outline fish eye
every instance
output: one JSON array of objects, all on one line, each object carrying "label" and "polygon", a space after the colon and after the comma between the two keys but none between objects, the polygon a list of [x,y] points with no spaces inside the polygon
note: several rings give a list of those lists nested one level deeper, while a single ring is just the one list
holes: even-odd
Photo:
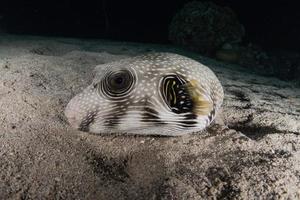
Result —
[{"label": "fish eye", "polygon": [[105,94],[111,97],[118,97],[127,95],[131,90],[134,83],[134,77],[132,73],[128,70],[121,70],[117,71],[114,71],[110,72],[106,75],[103,83],[102,84],[102,89]]}]

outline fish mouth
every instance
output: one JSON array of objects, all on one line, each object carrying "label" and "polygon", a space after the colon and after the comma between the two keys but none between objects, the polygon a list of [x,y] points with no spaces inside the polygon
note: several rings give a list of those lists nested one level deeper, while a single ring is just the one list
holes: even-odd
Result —
[{"label": "fish mouth", "polygon": [[98,113],[99,112],[89,112],[83,117],[77,113],[77,111],[71,109],[70,110],[68,106],[65,111],[65,116],[66,116],[71,127],[80,131],[87,132],[91,131],[90,130],[90,127],[93,123],[94,122],[96,117]]},{"label": "fish mouth", "polygon": [[74,115],[75,111],[73,111],[68,107],[70,106],[67,106],[64,112],[65,117],[66,117],[69,124],[72,128],[77,129],[79,128],[78,121],[77,117]]},{"label": "fish mouth", "polygon": [[87,115],[81,122],[79,125],[78,130],[85,132],[89,132],[90,130],[90,125],[93,124],[98,113],[98,111],[94,111],[96,112],[92,112]]},{"label": "fish mouth", "polygon": [[72,98],[71,100],[67,105],[65,108],[64,113],[65,117],[66,117],[68,122],[71,127],[75,129],[79,129],[82,119],[80,116],[79,112],[78,114],[78,109],[74,109],[78,107],[78,105],[74,104],[74,100]]}]

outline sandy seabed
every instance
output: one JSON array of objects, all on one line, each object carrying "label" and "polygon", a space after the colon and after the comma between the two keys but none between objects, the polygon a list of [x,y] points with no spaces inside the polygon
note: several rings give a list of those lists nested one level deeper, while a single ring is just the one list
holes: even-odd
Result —
[{"label": "sandy seabed", "polygon": [[[102,40],[82,40],[76,39],[2,35],[0,39],[0,190],[0,199],[224,199],[300,199],[300,89],[295,87],[290,83],[256,75],[246,71],[238,66],[226,64],[167,46],[106,41]],[[78,132],[70,128],[63,114],[64,108],[70,99],[90,83],[94,66],[151,51],[168,51],[188,55],[209,66],[217,75],[221,81],[225,91],[225,98],[223,108],[223,115],[225,126],[215,125],[200,133],[181,137],[164,137],[113,135],[101,136]]]}]

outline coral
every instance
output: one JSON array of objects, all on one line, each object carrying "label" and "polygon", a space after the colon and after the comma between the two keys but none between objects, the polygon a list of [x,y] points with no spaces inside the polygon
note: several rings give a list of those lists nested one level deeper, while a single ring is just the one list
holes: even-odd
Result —
[{"label": "coral", "polygon": [[237,43],[241,41],[244,34],[244,28],[239,22],[234,12],[230,8],[226,7],[222,7],[215,4],[211,2],[202,2],[194,1],[186,4],[173,18],[169,27],[169,39],[174,43],[188,48],[207,55],[211,55],[225,43],[231,43],[229,44]]}]

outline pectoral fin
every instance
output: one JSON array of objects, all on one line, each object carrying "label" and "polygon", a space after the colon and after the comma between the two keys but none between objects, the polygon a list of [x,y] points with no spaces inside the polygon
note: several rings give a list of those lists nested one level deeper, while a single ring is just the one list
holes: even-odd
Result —
[{"label": "pectoral fin", "polygon": [[197,80],[192,80],[188,82],[187,81],[186,86],[188,91],[194,104],[194,113],[198,115],[210,115],[214,108],[213,103],[212,101],[208,99],[206,92],[200,87]]}]

